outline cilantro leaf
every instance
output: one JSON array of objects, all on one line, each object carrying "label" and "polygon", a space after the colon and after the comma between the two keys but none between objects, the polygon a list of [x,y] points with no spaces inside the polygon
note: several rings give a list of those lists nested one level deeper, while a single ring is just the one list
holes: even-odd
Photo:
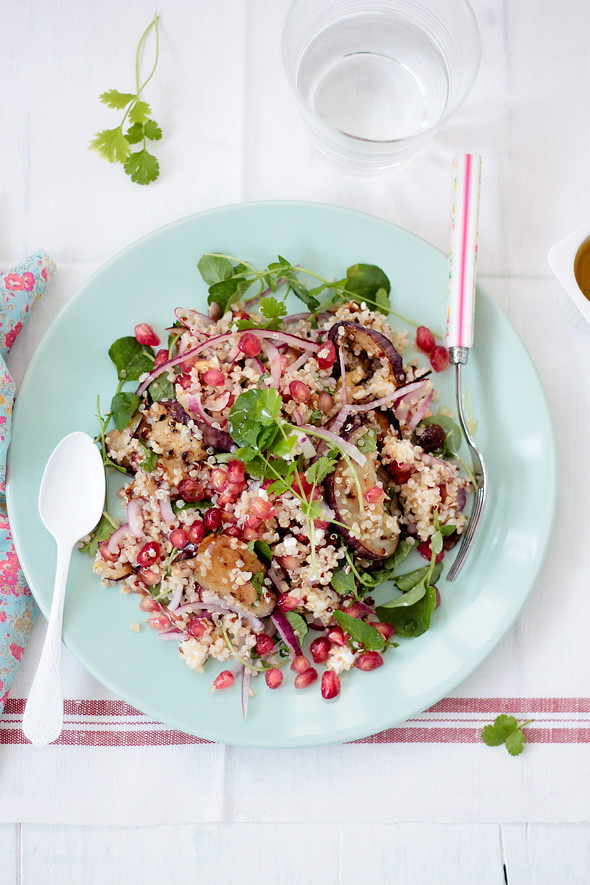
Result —
[{"label": "cilantro leaf", "polygon": [[377,447],[376,430],[368,430],[356,443],[357,448],[364,454],[376,451]]},{"label": "cilantro leaf", "polygon": [[97,554],[99,544],[109,539],[115,530],[113,523],[109,516],[104,511],[97,525],[91,534],[91,539],[80,547],[81,552],[89,554],[93,557]]},{"label": "cilantro leaf", "polygon": [[101,94],[99,100],[110,108],[121,110],[126,108],[129,104],[137,98],[136,94],[128,93],[122,93],[115,89],[111,89]]},{"label": "cilantro leaf", "polygon": [[132,106],[129,113],[129,119],[132,124],[136,123],[145,124],[149,118],[151,111],[151,109],[148,103],[142,100],[136,100]]},{"label": "cilantro leaf", "polygon": [[162,130],[154,120],[148,119],[144,126],[144,134],[147,139],[156,141],[162,139]]},{"label": "cilantro leaf", "polygon": [[130,154],[125,161],[124,166],[125,171],[135,183],[146,185],[156,180],[159,174],[159,162],[155,156],[151,154],[145,148],[140,151],[136,152]]},{"label": "cilantro leaf", "polygon": [[140,443],[145,453],[145,459],[139,464],[140,468],[146,472],[152,472],[156,469],[158,462],[158,455],[140,439]]},{"label": "cilantro leaf", "polygon": [[125,134],[125,136],[129,144],[134,144],[138,143],[143,140],[144,136],[144,126],[139,123],[134,123],[128,130]]},{"label": "cilantro leaf", "polygon": [[305,470],[305,477],[310,484],[320,484],[327,476],[333,472],[339,459],[331,455],[326,456],[322,456]]},{"label": "cilantro leaf", "polygon": [[522,729],[526,725],[533,721],[532,719],[527,720],[519,724],[514,716],[510,716],[505,714],[501,714],[495,718],[494,723],[484,727],[481,733],[482,740],[489,746],[498,746],[505,743],[506,748],[510,755],[518,755],[522,752],[526,738]]},{"label": "cilantro leaf", "polygon": [[120,126],[114,129],[108,129],[97,133],[91,141],[89,145],[90,149],[97,151],[100,155],[110,163],[117,162],[124,162],[130,153],[131,149],[129,143],[123,134]]}]

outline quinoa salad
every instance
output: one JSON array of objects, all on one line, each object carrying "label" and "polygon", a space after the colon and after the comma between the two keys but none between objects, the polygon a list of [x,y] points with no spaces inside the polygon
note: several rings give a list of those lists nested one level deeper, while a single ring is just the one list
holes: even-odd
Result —
[{"label": "quinoa salad", "polygon": [[[464,510],[472,482],[458,455],[462,437],[450,413],[439,404],[435,377],[449,365],[448,354],[428,328],[419,325],[410,335],[391,326],[390,281],[380,268],[365,263],[351,266],[342,280],[328,280],[281,257],[262,270],[231,256],[208,252],[197,265],[208,288],[209,313],[178,307],[171,317],[142,317],[133,334],[115,340],[109,351],[119,381],[107,413],[98,408],[100,445],[107,474],[126,474],[118,494],[124,515],[120,520],[107,510],[81,548],[94,557],[93,569],[105,587],[117,585],[123,593],[134,593],[159,640],[176,642],[180,658],[190,669],[209,675],[214,690],[229,689],[240,679],[243,714],[247,713],[252,678],[271,691],[290,681],[299,690],[317,683],[325,701],[340,695],[342,674],[352,668],[367,672],[380,667],[399,637],[418,637],[427,631],[441,601],[437,585],[445,552],[457,542],[467,522]],[[302,301],[306,311],[288,315],[284,297],[291,292]]]}]

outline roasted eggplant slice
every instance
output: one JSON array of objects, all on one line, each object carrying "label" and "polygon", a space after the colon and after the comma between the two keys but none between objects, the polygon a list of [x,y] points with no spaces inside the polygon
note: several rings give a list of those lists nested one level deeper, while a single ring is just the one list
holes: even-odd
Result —
[{"label": "roasted eggplant slice", "polygon": [[[395,552],[399,539],[399,529],[396,518],[388,513],[385,507],[383,498],[372,505],[373,509],[369,511],[365,498],[366,492],[376,486],[378,477],[374,458],[367,457],[364,467],[354,466],[364,504],[364,513],[361,513],[358,489],[350,468],[345,460],[341,457],[334,471],[327,479],[325,485],[327,502],[334,512],[339,523],[338,529],[346,541],[360,556],[375,561],[387,558]],[[348,440],[354,445],[365,433],[367,429],[364,425],[355,429]]]},{"label": "roasted eggplant slice", "polygon": [[180,575],[192,574],[202,589],[211,591],[234,606],[240,607],[259,618],[267,617],[274,609],[276,602],[276,595],[272,589],[264,586],[261,594],[250,578],[239,584],[241,573],[249,573],[253,576],[260,575],[265,576],[265,569],[257,556],[250,551],[247,545],[240,540],[220,534],[206,536],[199,545],[196,557],[176,562],[172,565],[172,573]]},{"label": "roasted eggplant slice", "polygon": [[[357,356],[366,364],[366,377],[370,378],[373,373],[374,361],[389,364],[391,381],[394,388],[402,386],[406,380],[402,358],[390,340],[383,334],[354,322],[344,320],[333,325],[328,332],[328,340],[332,341],[336,347],[343,347]],[[339,365],[337,360],[334,366],[334,371],[339,372]],[[340,335],[340,328],[344,328],[344,334]]]}]

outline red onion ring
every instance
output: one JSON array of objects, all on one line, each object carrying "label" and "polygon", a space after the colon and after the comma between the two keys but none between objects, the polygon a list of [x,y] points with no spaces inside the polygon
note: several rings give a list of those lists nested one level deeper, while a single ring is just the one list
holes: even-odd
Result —
[{"label": "red onion ring", "polygon": [[125,523],[115,530],[109,539],[107,544],[107,548],[109,552],[114,554],[118,552],[121,540],[126,537],[129,532],[129,524]]},{"label": "red onion ring", "polygon": [[135,538],[141,538],[143,535],[143,530],[142,507],[146,502],[144,498],[131,498],[127,506],[127,516],[129,528]]}]

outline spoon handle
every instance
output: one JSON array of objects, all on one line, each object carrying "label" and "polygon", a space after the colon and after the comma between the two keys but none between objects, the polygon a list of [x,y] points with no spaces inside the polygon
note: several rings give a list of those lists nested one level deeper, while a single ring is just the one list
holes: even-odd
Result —
[{"label": "spoon handle", "polygon": [[57,561],[54,591],[46,636],[40,660],[27,702],[23,720],[23,732],[34,746],[43,746],[56,740],[61,733],[63,722],[63,699],[60,674],[62,624],[66,585],[72,550],[71,546],[58,543]]}]

